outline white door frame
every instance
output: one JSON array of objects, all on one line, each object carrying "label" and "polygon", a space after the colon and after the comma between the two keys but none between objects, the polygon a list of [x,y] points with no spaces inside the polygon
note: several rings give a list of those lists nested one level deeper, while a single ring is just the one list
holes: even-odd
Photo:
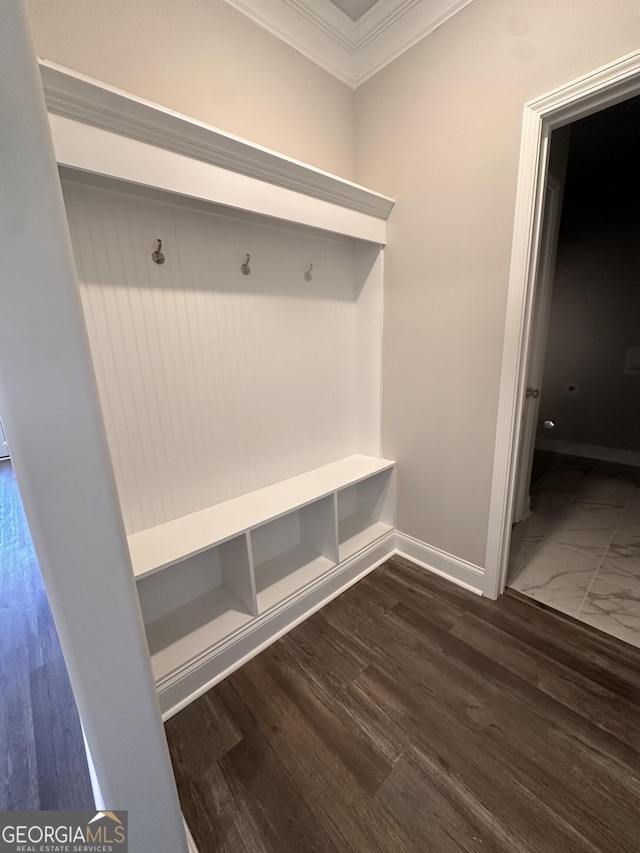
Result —
[{"label": "white door frame", "polygon": [[496,599],[505,589],[526,377],[527,360],[530,345],[535,284],[537,275],[546,177],[551,133],[555,129],[640,93],[640,51],[637,51],[525,104],[516,199],[514,228],[500,388],[483,594]]}]

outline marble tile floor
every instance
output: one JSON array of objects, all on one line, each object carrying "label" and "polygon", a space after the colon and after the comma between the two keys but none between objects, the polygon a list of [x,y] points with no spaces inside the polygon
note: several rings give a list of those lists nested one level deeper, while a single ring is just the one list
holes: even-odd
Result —
[{"label": "marble tile floor", "polygon": [[508,586],[530,597],[640,648],[640,469],[576,457],[545,454],[537,454],[531,490],[531,516],[512,529]]}]

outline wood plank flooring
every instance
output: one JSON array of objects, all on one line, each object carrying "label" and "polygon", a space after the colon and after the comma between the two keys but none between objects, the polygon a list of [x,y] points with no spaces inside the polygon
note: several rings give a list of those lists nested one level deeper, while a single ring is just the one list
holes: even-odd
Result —
[{"label": "wood plank flooring", "polygon": [[352,851],[356,853],[447,853],[451,851],[503,851],[509,853],[636,853],[640,850],[639,812],[640,802],[640,651],[511,592],[495,603],[475,596],[396,556],[166,723],[166,729],[183,810],[201,853]]},{"label": "wood plank flooring", "polygon": [[31,809],[93,809],[93,799],[79,720],[51,612],[10,462],[3,460],[0,464],[0,810]]}]

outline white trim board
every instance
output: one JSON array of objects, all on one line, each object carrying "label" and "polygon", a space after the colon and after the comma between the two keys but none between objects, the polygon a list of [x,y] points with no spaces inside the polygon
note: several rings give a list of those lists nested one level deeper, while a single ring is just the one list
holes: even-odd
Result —
[{"label": "white trim board", "polygon": [[[40,60],[39,67],[59,164],[103,175],[107,175],[292,221],[302,221],[328,230],[341,231],[341,219],[345,219],[346,227],[359,229],[362,233],[342,232],[381,243],[385,242],[383,226],[395,202],[391,198],[226,132],[53,63]],[[319,220],[301,219],[295,208],[301,206]]]},{"label": "white trim board", "polygon": [[60,166],[174,194],[252,213],[331,232],[382,245],[386,244],[386,221],[363,213],[282,187],[137,140],[50,113],[49,120],[57,161]]},{"label": "white trim board", "polygon": [[484,594],[495,599],[505,590],[518,451],[520,438],[532,315],[550,138],[553,130],[640,93],[640,50],[586,75],[526,104],[524,110],[505,329],[486,555]]},{"label": "white trim board", "polygon": [[331,3],[319,3],[315,0],[224,0],[230,5],[248,17],[261,27],[354,89],[425,37],[467,7],[474,0],[380,0],[355,22]]},{"label": "white trim board", "polygon": [[574,442],[563,440],[541,437],[536,439],[535,446],[538,449],[572,456],[576,456],[640,468],[640,452]]},{"label": "white trim board", "polygon": [[183,821],[187,840],[188,848],[189,853],[199,853],[198,849],[194,840],[191,832],[186,820],[183,814]]},{"label": "white trim board", "polygon": [[396,553],[467,590],[482,596],[483,577],[484,571],[478,566],[441,550],[401,532],[396,532]]}]

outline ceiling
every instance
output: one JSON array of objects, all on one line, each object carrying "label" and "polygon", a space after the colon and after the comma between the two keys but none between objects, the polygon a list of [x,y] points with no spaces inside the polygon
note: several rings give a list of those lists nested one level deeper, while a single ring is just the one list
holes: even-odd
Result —
[{"label": "ceiling", "polygon": [[474,0],[224,0],[229,4],[250,18],[256,23],[355,89],[359,85],[470,4]]},{"label": "ceiling", "polygon": [[374,6],[375,6],[378,0],[333,0],[333,4],[339,8],[344,13],[354,22],[360,18]]}]

